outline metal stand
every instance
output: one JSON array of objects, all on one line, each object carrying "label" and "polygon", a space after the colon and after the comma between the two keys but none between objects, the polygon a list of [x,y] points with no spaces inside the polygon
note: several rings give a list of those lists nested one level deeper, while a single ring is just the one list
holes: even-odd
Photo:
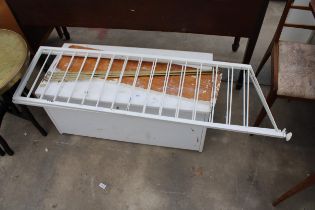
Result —
[{"label": "metal stand", "polygon": [[[14,154],[13,150],[10,148],[8,144],[2,136],[0,134],[0,156],[4,156],[5,154],[6,153],[11,156]],[[3,118],[6,111],[5,107],[1,105],[3,104],[1,102],[0,104],[0,126],[1,128],[1,123]]]},{"label": "metal stand", "polygon": [[5,154],[5,153],[0,147],[0,156],[4,156]]},{"label": "metal stand", "polygon": [[[39,131],[43,136],[47,136],[47,133],[44,128],[41,127],[41,126],[36,120],[32,114],[27,107],[28,106],[22,105],[16,105],[12,102],[12,98],[15,91],[18,85],[18,82],[16,85],[12,87],[12,88],[2,95],[3,99],[4,99],[4,103],[3,103],[5,107],[10,113],[19,117],[27,120],[31,122]],[[20,107],[20,111],[19,109]]]},{"label": "metal stand", "polygon": [[47,133],[36,120],[32,114],[27,107],[23,105],[18,105],[20,106],[22,110],[21,114],[24,114],[28,120],[32,122],[32,123],[38,130],[43,136],[47,136]]},{"label": "metal stand", "polygon": [[3,152],[1,148],[0,151],[1,149],[0,154],[2,156],[6,155],[5,154],[5,151],[8,155],[12,156],[14,153],[12,149],[10,148],[8,144],[2,136],[0,136],[0,144],[3,148],[4,150]]},{"label": "metal stand", "polygon": [[[8,112],[19,117],[30,121],[38,130],[43,136],[47,136],[47,133],[36,120],[32,114],[26,106],[22,105],[18,106],[12,103],[12,97],[17,85],[16,85],[2,95],[2,100],[0,100],[0,126],[1,128],[1,123],[5,113]],[[1,136],[0,137],[0,144],[2,148],[0,146],[0,156],[2,156],[6,153],[11,156],[14,154],[13,150],[11,149],[5,139]]]}]

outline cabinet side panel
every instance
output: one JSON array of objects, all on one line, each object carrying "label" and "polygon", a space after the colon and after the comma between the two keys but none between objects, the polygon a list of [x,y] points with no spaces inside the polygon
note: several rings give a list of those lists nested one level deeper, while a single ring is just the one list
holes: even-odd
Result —
[{"label": "cabinet side panel", "polygon": [[56,108],[46,108],[51,118],[58,130],[65,133],[114,140],[136,143],[153,145],[185,149],[195,150],[199,151],[203,135],[203,127],[201,126],[191,125],[143,118],[128,116],[123,116],[118,114],[98,112],[80,110],[76,110]]}]

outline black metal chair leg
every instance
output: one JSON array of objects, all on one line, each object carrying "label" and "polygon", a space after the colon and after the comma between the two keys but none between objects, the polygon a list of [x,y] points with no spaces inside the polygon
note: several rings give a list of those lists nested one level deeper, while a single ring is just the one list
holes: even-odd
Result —
[{"label": "black metal chair leg", "polygon": [[0,102],[2,107],[3,110],[4,108],[4,113],[8,111],[11,112],[16,115],[19,115],[20,112],[14,105],[12,101],[12,98],[8,90],[8,93],[3,94],[2,96],[4,100]]},{"label": "black metal chair leg", "polygon": [[4,103],[4,105],[7,109],[9,111],[13,114],[24,119],[31,121],[32,123],[39,131],[43,136],[47,136],[47,133],[36,120],[32,114],[29,110],[25,105],[18,105],[20,106],[17,106],[21,108],[21,112],[18,110],[16,106],[12,101],[13,92],[14,88],[8,91],[4,94],[2,96],[4,99],[3,105]]},{"label": "black metal chair leg", "polygon": [[3,148],[6,153],[11,156],[14,154],[13,150],[10,148],[8,144],[2,136],[0,136],[0,144]]},{"label": "black metal chair leg", "polygon": [[43,136],[47,136],[47,133],[44,128],[41,127],[41,126],[36,120],[30,111],[26,106],[22,105],[20,105],[20,106],[23,111],[23,112],[26,116],[39,131]]},{"label": "black metal chair leg", "polygon": [[[5,106],[4,106],[2,101],[0,101],[0,127],[1,129],[1,124],[4,116],[6,112]],[[4,156],[5,154],[5,153],[0,146],[0,156]]]},{"label": "black metal chair leg", "polygon": [[0,146],[0,156],[4,156],[5,154],[5,153],[1,148]]}]

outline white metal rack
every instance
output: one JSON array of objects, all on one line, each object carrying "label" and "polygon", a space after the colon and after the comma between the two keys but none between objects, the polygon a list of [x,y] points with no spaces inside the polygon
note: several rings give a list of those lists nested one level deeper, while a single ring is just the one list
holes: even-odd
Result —
[{"label": "white metal rack", "polygon": [[[46,47],[40,47],[32,61],[13,98],[15,103],[44,107],[56,126],[60,133],[70,133],[117,140],[189,149],[202,151],[206,128],[210,128],[251,134],[290,139],[291,133],[287,134],[285,130],[279,130],[267,104],[251,65],[212,61],[207,59],[190,58],[172,55],[138,53],[122,51],[105,51],[81,49]],[[249,124],[250,84],[252,84],[274,128],[251,127]],[[233,102],[235,95],[233,88],[233,79],[242,69],[244,74],[242,100],[242,122],[238,123],[233,118]],[[217,114],[215,106],[218,97],[224,97],[225,112]],[[156,77],[163,78],[160,91],[153,90],[152,85]],[[227,79],[225,94],[219,91],[222,75]],[[139,87],[140,77],[147,77],[146,87]],[[171,92],[175,86],[170,84],[176,76],[179,80],[175,91]],[[112,71],[116,61],[121,63],[120,71]],[[157,72],[157,65],[165,65],[165,72]],[[193,88],[191,98],[184,95],[189,88]],[[224,115],[224,121],[216,121],[216,114]],[[142,69],[144,63],[150,63],[150,69],[146,71]],[[131,72],[129,68],[130,61],[137,65]],[[85,69],[87,65],[93,66],[87,75]],[[187,75],[195,79],[187,85]],[[60,62],[67,57],[67,61],[62,68]],[[124,82],[128,76],[130,83]],[[77,70],[73,71],[74,65],[77,65]],[[160,134],[162,129],[166,130],[164,134]],[[205,79],[205,74],[209,77],[209,81]],[[105,70],[100,73],[101,67]],[[140,131],[144,134],[135,134]],[[193,133],[187,134],[188,130]]]}]

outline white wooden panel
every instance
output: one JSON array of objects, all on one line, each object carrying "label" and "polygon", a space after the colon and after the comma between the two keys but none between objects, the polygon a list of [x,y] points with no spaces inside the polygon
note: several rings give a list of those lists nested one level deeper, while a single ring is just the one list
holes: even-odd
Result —
[{"label": "white wooden panel", "polygon": [[157,120],[134,117],[127,117],[110,113],[104,113],[89,111],[75,110],[60,108],[51,108],[46,107],[45,109],[49,114],[60,132],[65,133],[99,138],[113,140],[152,145],[163,146],[168,147],[201,151],[200,145],[203,144],[206,129],[202,126],[182,124]]}]

